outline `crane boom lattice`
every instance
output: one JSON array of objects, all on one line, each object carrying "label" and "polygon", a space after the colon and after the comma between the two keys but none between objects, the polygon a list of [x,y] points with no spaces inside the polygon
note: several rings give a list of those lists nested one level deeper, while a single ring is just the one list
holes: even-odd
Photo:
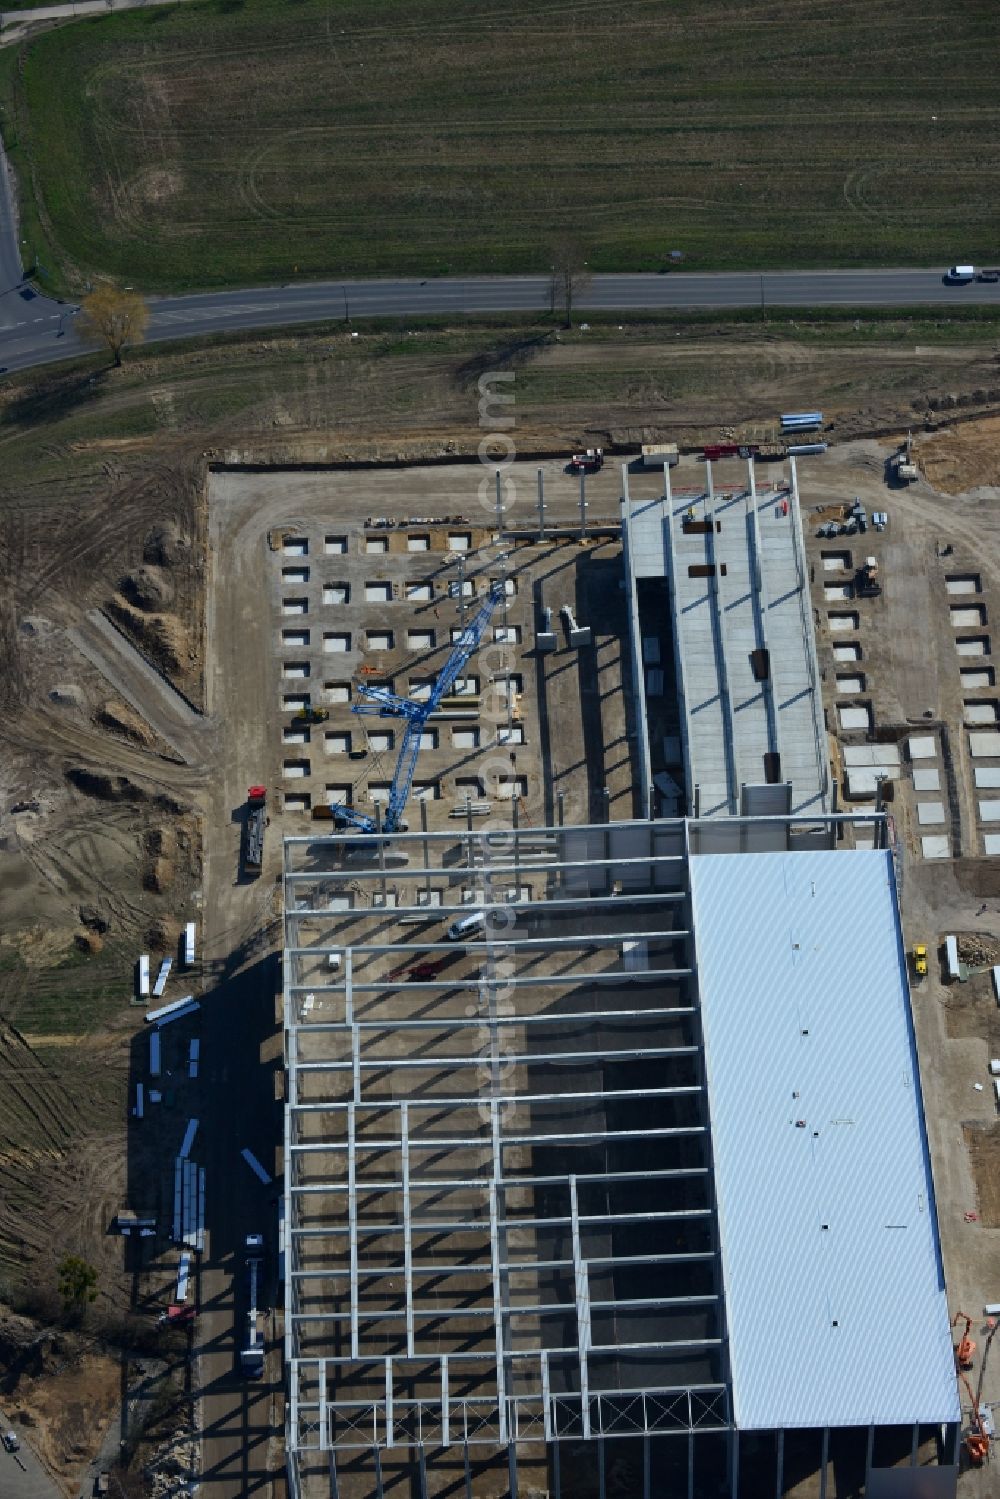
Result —
[{"label": "crane boom lattice", "polygon": [[[463,627],[427,699],[421,702],[401,697],[383,687],[360,683],[358,689],[367,701],[354,704],[352,711],[359,714],[406,719],[406,727],[394,770],[382,831],[392,833],[399,830],[412,785],[426,723],[448,693],[478,647],[497,606],[506,597],[503,582],[493,582],[490,587],[489,595],[470,622]],[[379,830],[376,820],[347,806],[335,804],[332,809],[335,820],[369,834]]]}]

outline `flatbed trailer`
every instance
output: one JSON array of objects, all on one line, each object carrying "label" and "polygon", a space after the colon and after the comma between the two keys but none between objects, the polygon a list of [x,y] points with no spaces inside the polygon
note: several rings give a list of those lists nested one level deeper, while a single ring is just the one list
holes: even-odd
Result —
[{"label": "flatbed trailer", "polygon": [[251,786],[248,791],[245,820],[244,855],[244,868],[248,873],[259,874],[262,866],[264,839],[264,835],[267,822],[266,807],[266,788],[262,786]]},{"label": "flatbed trailer", "polygon": [[259,1256],[253,1252],[251,1241],[254,1236],[247,1236],[247,1247],[250,1252],[247,1259],[247,1289],[248,1303],[245,1322],[245,1337],[239,1352],[240,1366],[244,1377],[251,1379],[262,1378],[264,1370],[265,1341],[263,1331],[263,1314],[259,1306],[262,1262]]}]

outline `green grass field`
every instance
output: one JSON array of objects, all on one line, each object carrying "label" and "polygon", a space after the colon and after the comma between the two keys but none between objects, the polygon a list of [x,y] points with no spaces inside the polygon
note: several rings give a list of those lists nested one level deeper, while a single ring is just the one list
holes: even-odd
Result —
[{"label": "green grass field", "polygon": [[1000,15],[993,0],[836,0],[775,0],[765,7],[693,0],[366,0],[209,0],[75,23],[39,37],[0,66],[0,109],[22,184],[28,240],[56,281],[104,271],[151,290],[356,274],[545,271],[556,236],[574,234],[595,270],[660,268],[669,250],[682,249],[693,267],[947,263],[998,259],[996,202],[1000,199]]},{"label": "green grass field", "polygon": [[103,270],[150,290],[352,274],[545,271],[558,234],[576,236],[593,270],[662,268],[670,249],[682,249],[693,267],[895,264],[997,259],[1000,18],[993,0],[867,0],[777,0],[763,8],[715,0],[378,0],[209,0],[79,22],[31,41],[0,68],[0,107],[22,185],[28,240],[54,281]]}]

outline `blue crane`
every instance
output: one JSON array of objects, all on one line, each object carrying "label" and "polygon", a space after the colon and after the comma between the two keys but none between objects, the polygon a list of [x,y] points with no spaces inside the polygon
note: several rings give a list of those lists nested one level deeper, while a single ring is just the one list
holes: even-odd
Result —
[{"label": "blue crane", "polygon": [[[494,611],[504,597],[504,583],[496,581],[491,584],[489,595],[470,622],[461,632],[427,699],[421,702],[401,697],[383,687],[358,684],[367,701],[355,704],[352,711],[358,714],[404,719],[407,723],[397,759],[381,831],[388,833],[399,831],[403,812],[407,804],[420,750],[422,735],[427,722],[479,646]],[[375,819],[344,805],[336,804],[331,809],[335,820],[366,833],[373,833],[379,830]]]}]

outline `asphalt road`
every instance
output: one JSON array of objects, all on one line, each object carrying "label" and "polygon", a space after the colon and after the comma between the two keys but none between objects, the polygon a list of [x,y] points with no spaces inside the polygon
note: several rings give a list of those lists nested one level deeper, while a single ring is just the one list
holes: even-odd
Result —
[{"label": "asphalt road", "polygon": [[5,1430],[12,1429],[16,1430],[21,1439],[20,1449],[13,1455],[0,1448],[0,1494],[5,1499],[62,1499],[62,1492],[57,1484],[48,1475],[31,1449],[27,1433],[20,1427],[12,1427],[1,1415],[0,1420]]},{"label": "asphalt road", "polygon": [[[397,317],[486,312],[542,312],[550,306],[547,276],[451,279],[346,281],[151,298],[148,340],[203,336],[218,332],[381,316]],[[750,307],[883,307],[924,305],[958,307],[976,303],[1000,304],[1000,284],[946,285],[942,268],[930,270],[778,271],[763,273],[719,273],[617,274],[596,276],[578,300],[577,312],[667,309],[734,309]],[[17,370],[73,356],[83,348],[74,328],[75,309],[40,296],[22,282],[9,225],[10,208],[5,185],[0,199],[0,328],[0,369]]]}]

